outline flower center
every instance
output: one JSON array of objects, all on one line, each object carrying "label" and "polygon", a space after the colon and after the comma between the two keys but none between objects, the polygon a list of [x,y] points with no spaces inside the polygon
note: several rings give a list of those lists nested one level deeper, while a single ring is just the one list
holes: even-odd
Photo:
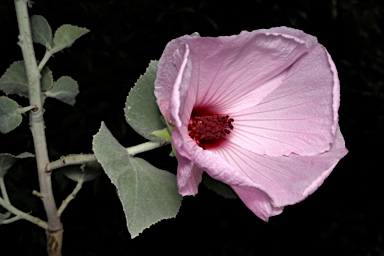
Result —
[{"label": "flower center", "polygon": [[211,148],[218,146],[226,135],[230,134],[234,127],[233,127],[232,123],[235,120],[227,115],[216,115],[218,114],[210,115],[194,115],[193,112],[188,125],[188,134],[198,145],[204,149]]}]

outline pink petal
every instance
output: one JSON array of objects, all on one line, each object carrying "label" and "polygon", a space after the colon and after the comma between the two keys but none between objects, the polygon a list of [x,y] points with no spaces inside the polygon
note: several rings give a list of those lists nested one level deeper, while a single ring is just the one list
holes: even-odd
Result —
[{"label": "pink petal", "polygon": [[174,83],[172,93],[168,96],[168,100],[171,95],[170,111],[171,116],[169,117],[172,124],[179,128],[182,126],[182,123],[188,123],[192,109],[194,105],[193,97],[191,97],[196,90],[196,89],[189,87],[189,82],[191,78],[191,63],[189,54],[189,48],[187,44],[183,44],[180,48],[175,51],[173,55],[175,64],[179,68],[178,73]]},{"label": "pink petal", "polygon": [[[177,149],[176,153],[176,157],[178,161],[177,176],[177,181],[180,194],[184,196],[189,195],[196,195],[198,191],[198,186],[202,179],[202,173],[204,172],[195,165],[193,160],[191,160],[190,155],[187,148],[183,146],[185,139],[193,140],[189,136],[184,139],[182,133],[180,133],[180,129],[175,129],[172,134],[172,141],[173,147]],[[199,147],[194,143],[188,144],[193,147]]]},{"label": "pink petal", "polygon": [[[187,164],[181,163],[179,167],[178,166],[177,179],[179,191],[179,192],[182,196],[191,195],[196,195],[198,192],[198,186],[200,183],[202,179],[202,175],[203,171],[195,166],[192,162],[186,162],[184,162],[189,164]],[[192,163],[192,166],[188,165]],[[178,160],[179,162],[179,157]]]},{"label": "pink petal", "polygon": [[[161,59],[158,64],[158,70],[155,83],[155,94],[160,110],[167,121],[173,123],[174,125],[181,126],[179,117],[179,113],[184,113],[184,106],[185,98],[188,92],[191,73],[191,68],[189,48],[186,44],[182,43],[176,48],[170,46],[173,46],[170,42],[165,50]],[[171,108],[174,116],[177,116],[177,120],[171,119]],[[193,107],[193,101],[192,105],[189,107]]]},{"label": "pink petal", "polygon": [[207,150],[204,150],[195,143],[186,133],[182,133],[179,129],[174,129],[172,133],[172,141],[174,146],[177,150],[178,167],[177,172],[178,185],[180,194],[184,195],[195,195],[197,192],[198,186],[202,178],[202,172],[213,168],[218,174],[213,178],[220,180],[224,180],[230,184],[240,185],[245,182],[240,173],[235,171],[231,165],[227,162],[225,158],[215,152]]},{"label": "pink petal", "polygon": [[[294,204],[301,201],[316,190],[328,176],[340,159],[346,155],[347,151],[344,144],[344,140],[338,128],[336,134],[336,138],[329,151],[323,153],[315,156],[305,156],[295,155],[276,157],[263,156],[258,155],[239,147],[234,144],[227,144],[226,149],[219,152],[237,170],[241,172],[247,184],[244,186],[232,185],[232,187],[249,209],[262,219],[266,220],[271,216],[279,214],[284,206]],[[206,170],[213,177],[217,176],[215,170]],[[224,179],[223,182],[227,183]]]},{"label": "pink petal", "polygon": [[[269,30],[260,30],[252,32],[244,32],[237,36],[213,38],[206,38],[191,36],[185,36],[172,41],[167,46],[159,63],[159,70],[156,81],[155,91],[161,111],[168,121],[178,126],[188,123],[193,107],[200,106],[212,106],[212,111],[229,115],[235,119],[235,131],[232,140],[239,145],[259,154],[267,154],[273,156],[288,155],[292,153],[311,155],[326,151],[329,147],[333,134],[329,124],[334,128],[337,121],[338,95],[332,95],[338,92],[338,84],[337,73],[333,63],[325,49],[317,43],[315,38],[300,31],[287,28],[276,28]],[[333,100],[334,110],[328,102]],[[172,101],[168,100],[172,94]]]},{"label": "pink petal", "polygon": [[202,170],[206,171],[211,177],[231,186],[247,207],[263,220],[280,213],[284,206],[294,204],[303,200],[317,189],[328,176],[340,159],[347,153],[341,133],[338,129],[334,141],[329,151],[315,156],[304,156],[296,155],[273,157],[256,154],[227,141],[224,146],[211,151],[202,149],[191,139],[187,137],[183,139],[176,136],[174,140],[184,141],[179,146],[183,153],[189,153],[190,159],[177,157],[179,161],[178,172],[178,182],[180,193],[184,195],[195,195],[201,179]]},{"label": "pink petal", "polygon": [[264,221],[268,221],[269,217],[277,215],[282,212],[284,207],[274,207],[268,195],[264,192],[256,188],[232,186],[233,189],[236,193],[241,199],[248,208],[257,216]]},{"label": "pink petal", "polygon": [[[253,102],[259,102],[279,85],[283,77],[282,72],[313,47],[316,43],[316,38],[288,28],[281,29],[260,30],[249,32],[243,32],[239,35],[213,38],[206,37],[184,36],[171,41],[167,45],[159,62],[157,78],[155,84],[155,93],[160,109],[167,120],[171,120],[170,115],[169,96],[183,84],[186,88],[180,89],[186,91],[190,89],[197,92],[187,96],[186,102],[193,102],[197,105],[214,106],[217,111],[227,110],[229,106],[239,103],[241,98],[252,92],[253,96]],[[189,47],[190,52],[188,57],[191,64],[191,76],[182,83],[175,84],[176,78],[180,77],[179,72],[184,72],[180,67],[180,55],[176,53],[182,51],[186,43]],[[291,31],[301,36],[300,38],[289,35],[279,34],[280,31]]]},{"label": "pink petal", "polygon": [[328,150],[333,140],[338,121],[339,91],[339,83],[335,67],[326,50],[320,44],[293,64],[285,73],[280,85],[260,102],[252,104],[251,100],[247,100],[248,105],[243,105],[241,110],[237,105],[234,113],[228,113],[235,120],[234,124],[235,128],[231,137],[231,141],[242,147],[259,154],[265,154],[272,156],[288,155],[292,153],[303,155],[314,155]]}]

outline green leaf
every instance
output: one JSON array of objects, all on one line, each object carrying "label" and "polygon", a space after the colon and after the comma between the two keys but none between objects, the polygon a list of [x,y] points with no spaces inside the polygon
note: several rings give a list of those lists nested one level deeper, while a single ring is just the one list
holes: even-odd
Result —
[{"label": "green leaf", "polygon": [[84,182],[90,181],[98,177],[101,173],[101,165],[97,162],[90,162],[92,163],[87,163],[85,167],[83,168],[82,168],[78,166],[68,166],[61,169],[61,172],[68,178],[74,181],[79,182],[79,181]]},{"label": "green leaf", "polygon": [[30,20],[31,25],[32,35],[33,42],[38,43],[44,46],[49,50],[52,48],[52,31],[50,26],[47,21],[43,16],[39,15],[33,15]]},{"label": "green leaf", "polygon": [[76,81],[70,77],[68,76],[62,76],[54,83],[52,89],[44,93],[48,97],[54,98],[70,105],[74,105],[75,103],[75,98],[79,92],[78,85]]},{"label": "green leaf", "polygon": [[166,125],[161,118],[162,116],[159,110],[154,93],[154,82],[156,77],[157,65],[157,61],[151,61],[146,71],[137,81],[134,87],[130,91],[126,101],[125,114],[126,120],[133,129],[142,136],[151,141],[168,141],[165,139],[154,135],[152,132],[165,129]]},{"label": "green leaf", "polygon": [[7,133],[11,131],[20,125],[22,121],[22,117],[20,112],[18,111],[19,107],[18,103],[11,99],[5,96],[1,96],[0,99],[0,132],[5,133]]},{"label": "green leaf", "polygon": [[52,50],[53,53],[57,52],[63,49],[71,46],[75,41],[76,40],[85,34],[89,32],[89,30],[85,28],[75,26],[67,24],[65,24],[58,28],[55,33],[53,40],[54,46]]},{"label": "green leaf", "polygon": [[34,155],[28,152],[25,152],[16,156],[6,153],[1,153],[0,156],[0,177],[4,177],[7,172],[12,166],[16,161],[17,159],[21,159],[30,157],[34,157]]},{"label": "green leaf", "polygon": [[161,220],[175,217],[180,207],[182,199],[178,192],[175,175],[155,167],[141,158],[131,158],[128,154],[127,150],[116,140],[104,124],[102,123],[100,130],[94,137],[93,142],[93,150],[98,160],[113,183],[116,187],[126,216],[128,229],[133,238],[139,235],[145,229]]},{"label": "green leaf", "polygon": [[28,97],[28,84],[26,72],[24,64],[24,61],[16,61],[9,67],[0,79],[0,90],[4,91],[7,94],[17,94],[24,97]]},{"label": "green leaf", "polygon": [[41,87],[42,91],[46,91],[50,90],[53,86],[53,78],[52,71],[46,66],[45,66],[42,71],[41,74],[42,78],[41,79]]},{"label": "green leaf", "polygon": [[239,197],[237,195],[230,186],[212,178],[208,174],[204,173],[203,176],[203,180],[202,178],[203,183],[206,187],[227,199],[234,199]]}]

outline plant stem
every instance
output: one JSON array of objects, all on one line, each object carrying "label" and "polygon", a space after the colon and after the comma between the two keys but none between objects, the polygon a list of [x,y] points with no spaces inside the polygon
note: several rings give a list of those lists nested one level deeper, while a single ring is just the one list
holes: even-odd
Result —
[{"label": "plant stem", "polygon": [[160,142],[146,142],[141,144],[127,148],[128,153],[131,157],[139,153],[140,153],[152,150],[159,147],[166,145],[166,143]]},{"label": "plant stem", "polygon": [[18,43],[21,48],[25,64],[29,87],[29,97],[30,105],[35,107],[30,113],[30,126],[32,133],[34,143],[40,189],[40,193],[42,196],[42,200],[47,217],[48,222],[47,233],[47,245],[48,255],[52,256],[61,255],[62,235],[62,225],[57,214],[57,209],[52,191],[51,172],[46,171],[46,167],[49,162],[46,143],[44,119],[43,118],[43,111],[40,82],[41,75],[38,68],[32,41],[32,37],[27,6],[28,0],[14,0],[19,28],[19,41]]},{"label": "plant stem", "polygon": [[23,219],[19,216],[14,216],[14,217],[1,221],[1,224],[9,224],[18,220]]},{"label": "plant stem", "polygon": [[30,106],[26,107],[23,107],[18,109],[17,111],[21,114],[25,113],[35,108],[35,106]]},{"label": "plant stem", "polygon": [[[46,229],[47,231],[48,227],[48,223],[40,219],[29,214],[19,210],[9,203],[8,203],[3,199],[0,196],[0,205],[10,212],[19,217],[15,217],[8,220],[9,223],[10,220],[14,221],[21,218],[29,221],[37,225],[42,228]],[[1,222],[5,224],[8,223],[5,221]]]},{"label": "plant stem", "polygon": [[45,54],[44,54],[43,58],[39,64],[38,67],[39,71],[41,71],[49,59],[52,55],[51,51],[50,50],[46,50]]},{"label": "plant stem", "polygon": [[62,203],[58,210],[58,216],[61,216],[62,213],[65,209],[69,203],[71,201],[75,198],[80,189],[82,188],[83,180],[79,180],[81,181],[78,181],[74,189],[71,194],[69,194],[65,200]]},{"label": "plant stem", "polygon": [[50,163],[46,166],[47,171],[51,171],[59,168],[64,166],[71,165],[82,164],[97,161],[97,160],[94,154],[72,154],[74,155],[69,155],[61,158]]},{"label": "plant stem", "polygon": [[11,203],[10,202],[7,192],[4,181],[4,177],[0,177],[0,189],[2,190],[0,190],[2,194],[2,198],[3,197],[5,202],[7,203]]},{"label": "plant stem", "polygon": [[[96,155],[92,154],[73,154],[66,156],[62,157],[59,159],[49,163],[46,168],[47,171],[52,171],[59,168],[70,165],[74,165],[87,163],[97,161]],[[132,157],[137,154],[151,150],[155,149],[162,146],[168,145],[168,143],[158,142],[146,142],[135,146],[129,147],[127,149],[128,154]]]}]

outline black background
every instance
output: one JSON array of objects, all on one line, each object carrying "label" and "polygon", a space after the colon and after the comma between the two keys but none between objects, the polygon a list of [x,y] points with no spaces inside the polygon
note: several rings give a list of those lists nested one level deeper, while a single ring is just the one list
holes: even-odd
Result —
[{"label": "black background", "polygon": [[[238,200],[226,200],[201,185],[197,197],[185,197],[177,218],[160,222],[132,240],[127,230],[122,209],[113,186],[105,175],[85,185],[63,214],[64,236],[63,255],[148,255],[153,251],[158,255],[322,255],[375,256],[384,255],[384,196],[382,182],[384,143],[383,129],[384,115],[384,58],[382,17],[384,5],[381,1],[326,0],[316,1],[301,0],[279,1],[216,1],[96,0],[92,1],[70,0],[65,1],[35,0],[30,13],[43,15],[54,29],[65,23],[86,27],[92,31],[79,40],[70,48],[56,54],[48,63],[56,79],[62,75],[70,75],[79,82],[80,91],[75,108],[48,98],[45,107],[46,130],[50,159],[54,160],[69,153],[91,153],[92,136],[98,131],[101,121],[105,122],[116,138],[125,146],[135,145],[144,141],[129,128],[124,119],[123,110],[127,93],[151,59],[158,59],[167,42],[174,38],[197,31],[203,36],[233,35],[243,31],[284,25],[297,28],[315,36],[329,51],[338,68],[341,87],[340,125],[349,153],[337,166],[325,183],[311,196],[297,205],[286,207],[283,213],[266,223],[257,218]],[[21,220],[12,224],[0,226],[0,255],[45,255],[45,232],[29,222]],[[33,159],[15,165],[7,176],[6,182],[14,206],[45,219],[40,200],[31,194],[31,190],[39,189]],[[18,33],[13,1],[0,2],[0,69],[2,74],[13,61],[23,59],[17,43]],[[0,151],[16,154],[33,150],[27,117],[21,126],[7,135],[0,134]],[[158,167],[175,172],[177,161],[167,157],[168,150],[158,150],[141,155]],[[59,204],[76,185],[56,171],[53,176],[55,193]],[[37,44],[35,49],[38,58],[42,58],[45,49]],[[11,97],[21,104],[28,105],[25,99]]]}]

